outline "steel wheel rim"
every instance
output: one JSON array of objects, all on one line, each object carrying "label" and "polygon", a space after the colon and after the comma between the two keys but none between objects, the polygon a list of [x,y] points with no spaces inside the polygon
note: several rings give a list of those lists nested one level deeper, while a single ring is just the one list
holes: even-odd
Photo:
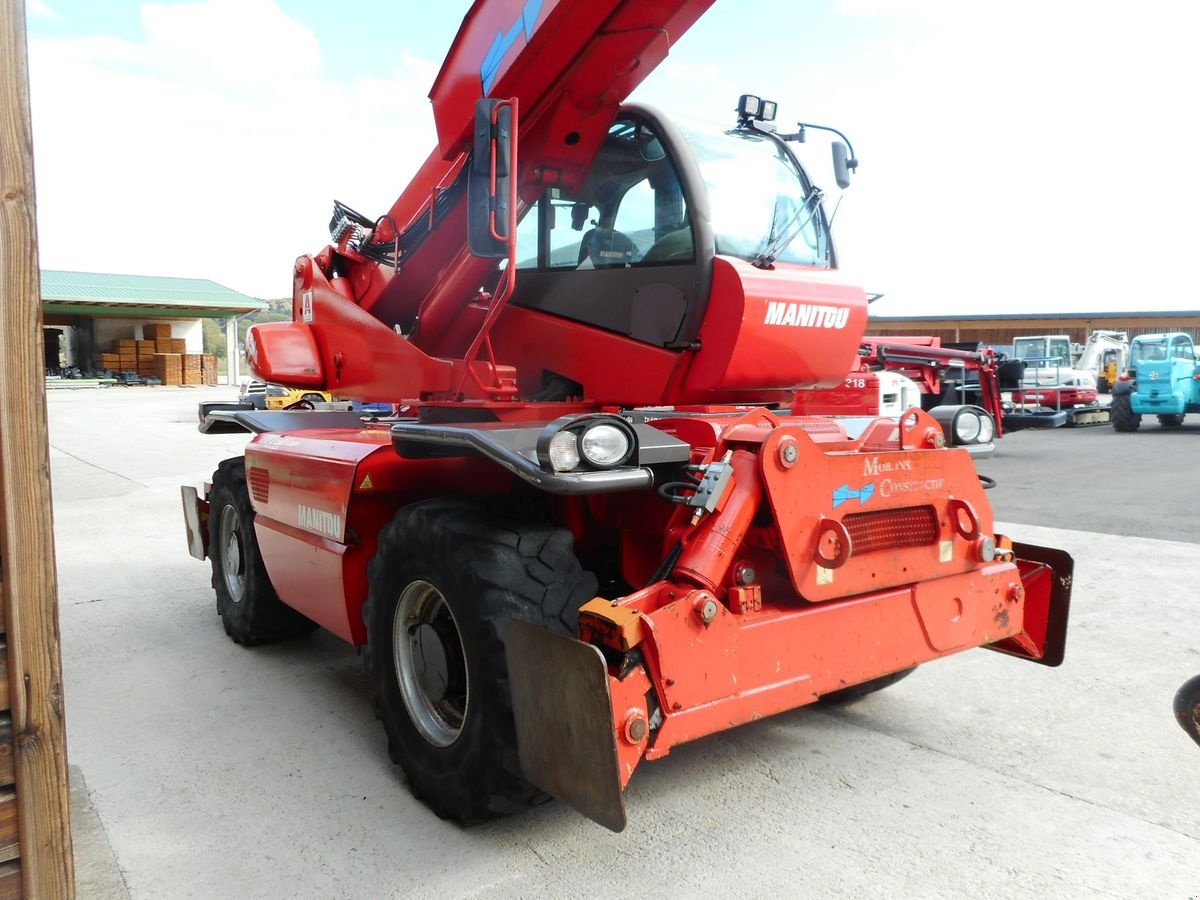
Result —
[{"label": "steel wheel rim", "polygon": [[465,650],[457,623],[441,592],[429,582],[419,580],[410,583],[401,594],[394,613],[392,633],[394,666],[397,683],[411,721],[425,740],[439,748],[449,747],[461,736],[469,704],[469,693]]},{"label": "steel wheel rim", "polygon": [[239,513],[232,505],[226,505],[221,513],[218,544],[221,550],[222,574],[227,592],[231,600],[236,603],[241,601],[244,590],[243,549]]}]

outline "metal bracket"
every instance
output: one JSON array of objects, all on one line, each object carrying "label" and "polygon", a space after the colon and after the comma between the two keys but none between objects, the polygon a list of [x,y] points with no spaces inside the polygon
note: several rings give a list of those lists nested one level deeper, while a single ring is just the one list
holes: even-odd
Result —
[{"label": "metal bracket", "polygon": [[729,450],[722,460],[708,464],[700,483],[693,494],[685,499],[686,505],[696,508],[695,520],[705,513],[711,513],[716,510],[733,477],[733,469],[731,461],[733,451]]}]

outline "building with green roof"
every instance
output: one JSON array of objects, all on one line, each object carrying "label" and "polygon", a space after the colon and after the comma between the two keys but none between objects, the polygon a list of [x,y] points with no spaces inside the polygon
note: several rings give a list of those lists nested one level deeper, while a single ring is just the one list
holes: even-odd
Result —
[{"label": "building with green roof", "polygon": [[236,318],[269,308],[267,302],[241,294],[207,279],[42,270],[41,277],[47,371],[54,371],[64,365],[90,371],[96,358],[118,340],[143,338],[142,325],[169,323],[173,337],[185,340],[188,353],[202,353],[202,321],[209,318],[225,320],[229,383],[236,383],[238,354]]}]

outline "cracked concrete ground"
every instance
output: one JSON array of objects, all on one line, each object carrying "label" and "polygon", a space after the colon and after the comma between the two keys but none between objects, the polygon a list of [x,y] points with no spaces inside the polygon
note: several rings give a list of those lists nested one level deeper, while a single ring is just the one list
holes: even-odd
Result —
[{"label": "cracked concrete ground", "polygon": [[[81,897],[216,898],[668,896],[984,897],[1196,897],[1199,891],[1200,799],[1195,782],[1200,753],[1171,719],[1174,688],[1200,669],[1194,582],[1200,567],[1200,496],[1193,480],[1172,482],[1142,525],[1133,510],[1139,478],[1126,461],[1142,450],[1108,429],[1010,436],[986,470],[1002,481],[993,496],[1003,532],[1021,540],[1063,547],[1076,556],[1077,571],[1067,663],[1051,670],[979,650],[927,665],[897,685],[852,706],[795,711],[680,747],[664,760],[641,766],[628,791],[629,828],[612,835],[557,803],[470,831],[442,822],[409,796],[400,771],[389,763],[358,655],[325,632],[283,645],[245,650],[226,639],[215,613],[208,568],[186,554],[177,485],[204,481],[221,458],[239,453],[245,437],[200,435],[194,427],[196,402],[227,397],[231,389],[117,389],[51,393],[48,401],[77,873]],[[1197,434],[1190,428],[1154,444],[1154,467],[1188,473]],[[1064,514],[1115,484],[1108,514],[1064,522]],[[1170,541],[1149,524],[1171,516]]]}]

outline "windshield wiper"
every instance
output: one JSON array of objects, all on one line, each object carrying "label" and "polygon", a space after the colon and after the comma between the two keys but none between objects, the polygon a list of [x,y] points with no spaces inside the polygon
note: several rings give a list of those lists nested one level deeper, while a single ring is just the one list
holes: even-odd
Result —
[{"label": "windshield wiper", "polygon": [[[772,232],[762,250],[750,261],[752,265],[761,268],[768,268],[800,232],[805,227],[812,221],[824,197],[824,193],[814,185],[801,206],[796,210],[780,232],[776,232],[772,221]],[[806,212],[808,214],[802,221],[798,221]]]}]

